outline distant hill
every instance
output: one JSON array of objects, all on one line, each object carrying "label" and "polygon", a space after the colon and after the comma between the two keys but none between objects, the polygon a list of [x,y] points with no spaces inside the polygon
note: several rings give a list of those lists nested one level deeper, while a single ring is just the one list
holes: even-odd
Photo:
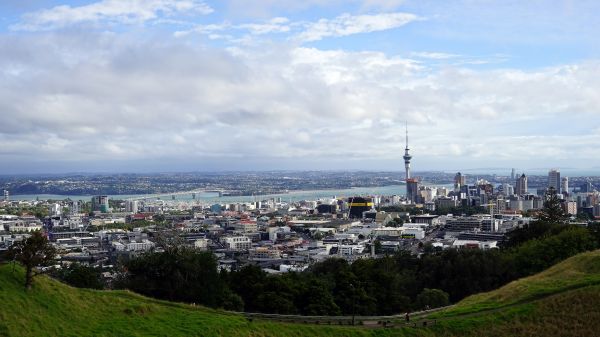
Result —
[{"label": "distant hill", "polygon": [[[577,255],[539,274],[512,282],[497,290],[468,297],[453,307],[435,313],[414,315],[409,326],[397,319],[394,328],[370,328],[366,325],[353,327],[346,326],[286,323],[255,319],[250,322],[244,315],[151,299],[125,291],[99,291],[73,288],[46,277],[38,277],[31,291],[26,292],[21,285],[23,270],[18,267],[13,271],[12,265],[0,265],[0,336],[597,336],[600,329],[600,250]],[[363,318],[357,318],[357,322],[363,322]]]}]

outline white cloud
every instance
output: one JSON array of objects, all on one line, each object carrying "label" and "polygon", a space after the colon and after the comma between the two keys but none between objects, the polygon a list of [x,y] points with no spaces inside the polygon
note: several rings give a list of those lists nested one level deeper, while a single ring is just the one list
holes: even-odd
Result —
[{"label": "white cloud", "polygon": [[221,36],[226,36],[215,32],[221,32],[228,29],[232,28],[231,23],[227,22],[219,24],[195,25],[192,29],[180,31],[176,31],[173,35],[177,38],[184,37],[190,34],[195,33],[204,34],[210,36],[210,35]]},{"label": "white cloud", "polygon": [[236,28],[245,29],[254,34],[261,35],[259,34],[275,33],[290,32],[289,19],[282,17],[276,17],[269,20],[265,23],[257,23],[243,24],[236,26]]},{"label": "white cloud", "polygon": [[343,14],[333,19],[322,19],[313,23],[308,23],[306,29],[296,37],[302,41],[315,41],[323,39],[325,37],[338,37],[356,34],[387,30],[399,27],[420,19],[419,17],[413,14],[396,12],[398,13],[385,13],[369,15],[359,15]]},{"label": "white cloud", "polygon": [[[401,166],[404,119],[409,121],[415,168],[439,168],[459,159],[461,165],[489,164],[504,160],[551,162],[558,160],[576,160],[594,152],[600,140],[600,134],[594,133],[600,126],[600,63],[592,62],[527,71],[512,69],[488,70],[469,70],[458,67],[430,68],[412,60],[375,51],[354,52],[301,47],[285,44],[267,44],[252,48],[237,47],[229,51],[194,45],[178,39],[170,41],[140,40],[136,35],[94,34],[83,40],[76,35],[44,33],[14,37],[0,36],[0,69],[6,70],[0,77],[0,157],[2,162],[27,161],[32,157],[54,161],[104,161],[119,158],[140,162],[159,157],[202,162],[209,159],[223,163],[231,157],[230,168],[249,168],[242,164],[253,158],[309,165],[308,161],[338,160],[343,165],[352,159],[358,167],[378,169],[373,162],[388,160]],[[361,146],[349,146],[349,140],[362,139]],[[524,140],[523,135],[536,136]]]},{"label": "white cloud", "polygon": [[414,57],[429,59],[439,60],[455,58],[462,56],[458,54],[457,54],[438,52],[413,52],[410,54]]},{"label": "white cloud", "polygon": [[[362,33],[368,33],[396,28],[417,20],[422,20],[418,16],[408,13],[383,13],[370,15],[356,15],[344,14],[331,19],[321,19],[315,22],[297,21],[293,22],[284,17],[277,17],[257,22],[237,24],[226,22],[219,24],[199,24],[190,29],[175,32],[174,37],[184,37],[192,33],[197,33],[209,36],[214,35],[221,37],[227,37],[230,42],[245,44],[253,43],[252,35],[260,35],[278,33],[285,33],[289,40],[302,43],[320,40],[327,37],[339,37]],[[240,32],[247,35],[236,38],[232,36]],[[216,32],[226,31],[231,34],[221,34]]]},{"label": "white cloud", "polygon": [[194,0],[102,0],[91,4],[74,7],[67,5],[62,5],[34,12],[26,13],[22,18],[22,22],[9,27],[13,30],[20,30],[33,31],[60,28],[75,24],[86,23],[97,23],[102,21],[129,24],[137,24],[156,19],[163,15],[167,16],[177,14],[199,14],[204,15],[212,13],[213,9],[203,2]]}]

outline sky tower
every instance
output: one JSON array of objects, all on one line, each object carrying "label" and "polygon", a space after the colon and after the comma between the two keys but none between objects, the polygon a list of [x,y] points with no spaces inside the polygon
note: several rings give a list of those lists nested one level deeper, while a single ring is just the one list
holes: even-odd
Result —
[{"label": "sky tower", "polygon": [[404,178],[408,181],[410,178],[410,161],[412,158],[413,157],[409,154],[408,139],[408,135],[407,122],[406,125],[406,142],[405,153],[403,157],[405,165],[405,171],[406,177]]}]

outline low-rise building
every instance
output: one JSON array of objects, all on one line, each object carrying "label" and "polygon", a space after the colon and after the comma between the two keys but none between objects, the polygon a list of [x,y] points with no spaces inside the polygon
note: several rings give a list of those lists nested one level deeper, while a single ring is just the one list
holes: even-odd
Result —
[{"label": "low-rise building", "polygon": [[221,238],[221,242],[224,244],[227,249],[236,251],[249,250],[252,246],[252,242],[249,237],[243,236],[228,236],[230,237],[225,237]]},{"label": "low-rise building", "polygon": [[277,259],[281,258],[281,254],[280,254],[279,250],[276,249],[272,247],[257,247],[255,248],[250,248],[249,251],[249,259],[256,260],[273,259]]}]

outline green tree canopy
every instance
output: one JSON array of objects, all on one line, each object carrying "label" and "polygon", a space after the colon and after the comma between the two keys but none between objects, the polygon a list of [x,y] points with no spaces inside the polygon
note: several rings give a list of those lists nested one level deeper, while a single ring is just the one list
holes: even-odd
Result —
[{"label": "green tree canopy", "polygon": [[39,231],[35,231],[30,237],[24,240],[16,242],[9,248],[8,253],[9,258],[22,264],[26,269],[24,285],[26,289],[30,289],[33,283],[33,278],[41,272],[35,272],[34,268],[38,266],[43,266],[48,264],[54,260],[56,253],[56,249],[51,245],[46,237]]},{"label": "green tree canopy", "polygon": [[551,186],[545,193],[545,198],[543,207],[539,214],[539,220],[542,222],[555,224],[558,223],[564,223],[567,218],[567,215],[561,205],[561,200],[558,196],[556,190]]},{"label": "green tree canopy", "polygon": [[449,295],[445,292],[439,289],[432,289],[426,288],[416,297],[416,304],[417,308],[421,309],[442,307],[449,304]]}]

